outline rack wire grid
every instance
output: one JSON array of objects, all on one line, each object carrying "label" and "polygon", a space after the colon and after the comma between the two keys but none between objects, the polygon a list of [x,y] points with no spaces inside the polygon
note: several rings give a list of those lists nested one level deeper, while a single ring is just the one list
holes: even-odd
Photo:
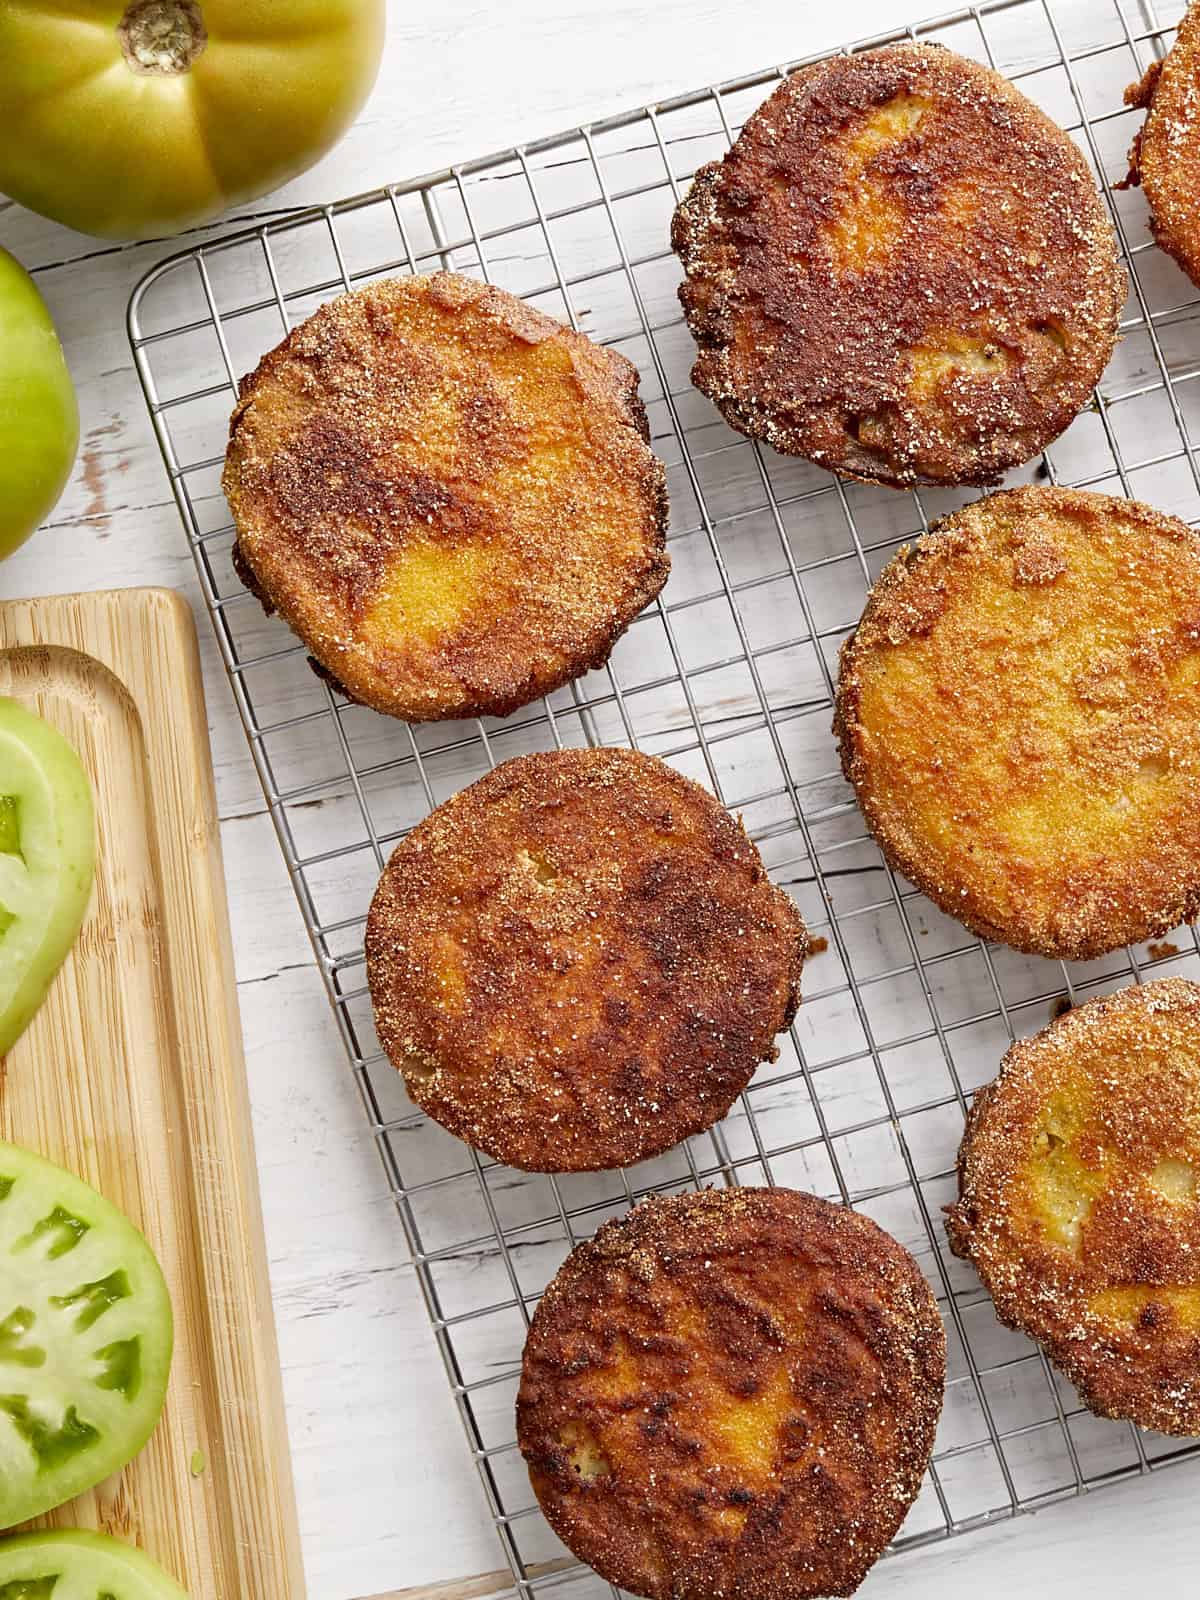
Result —
[{"label": "rack wire grid", "polygon": [[[838,645],[856,620],[870,583],[898,546],[971,496],[946,491],[903,493],[845,482],[737,436],[687,381],[693,350],[676,301],[679,270],[667,244],[670,214],[698,164],[719,155],[790,64],[344,202],[280,218],[164,261],[134,291],[129,331],[141,379],[250,746],[392,1191],[487,1500],[519,1590],[607,1588],[566,1554],[538,1513],[514,1438],[513,1402],[530,1310],[569,1249],[640,1196],[707,1184],[778,1183],[811,1190],[865,1210],[915,1252],[938,1295],[949,1339],[948,1389],[932,1466],[894,1548],[912,1547],[1192,1456],[1199,1449],[1092,1416],[1028,1340],[1000,1327],[973,1271],[949,1255],[941,1224],[965,1110],[1013,1037],[1043,1027],[1056,1005],[1157,973],[1200,974],[1195,932],[1069,969],[974,940],[886,868],[841,777],[829,727]],[[219,485],[227,419],[238,376],[323,300],[378,277],[443,267],[484,276],[630,356],[640,368],[655,448],[670,474],[672,574],[666,591],[619,643],[607,667],[506,719],[410,727],[343,700],[310,672],[303,648],[246,593],[229,564],[233,533]],[[577,743],[627,743],[657,754],[703,782],[744,818],[768,865],[828,947],[807,969],[805,999],[778,1061],[764,1067],[721,1126],[629,1172],[552,1177],[513,1172],[478,1156],[415,1112],[374,1037],[361,945],[368,900],[391,847],[434,805],[505,757]],[[1141,194],[1115,190],[1139,116],[1123,106],[1122,91],[1168,43],[1169,25],[1126,0],[999,0],[857,45],[932,38],[1001,69],[1074,136],[1101,181],[1132,283],[1118,351],[1093,402],[1039,462],[1012,477],[1097,486],[1200,520],[1200,475],[1190,433],[1200,420],[1200,300],[1174,265],[1151,245]]]}]

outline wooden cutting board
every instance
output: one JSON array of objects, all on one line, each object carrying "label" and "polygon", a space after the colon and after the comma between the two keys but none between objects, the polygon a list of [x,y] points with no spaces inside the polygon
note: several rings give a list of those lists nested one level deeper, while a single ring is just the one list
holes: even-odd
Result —
[{"label": "wooden cutting board", "polygon": [[44,1520],[46,1524],[99,1528],[143,1546],[199,1600],[301,1600],[304,1590],[263,1235],[200,671],[193,620],[184,600],[169,590],[136,590],[0,603],[0,694],[17,698],[50,720],[74,746],[94,780],[98,832],[96,886],[82,934],[29,1030],[0,1064],[0,1134],[64,1165],[91,1183],[143,1227],[163,1265],[175,1309],[176,1351],[165,1415],[145,1452],[118,1476]]}]

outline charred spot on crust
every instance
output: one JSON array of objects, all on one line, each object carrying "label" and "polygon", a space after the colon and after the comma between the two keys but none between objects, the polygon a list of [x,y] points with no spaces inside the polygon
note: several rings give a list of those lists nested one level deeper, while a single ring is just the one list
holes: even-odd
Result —
[{"label": "charred spot on crust", "polygon": [[306,659],[310,669],[316,677],[326,684],[336,693],[353,704],[363,704],[341,681],[329,667],[311,654]]},{"label": "charred spot on crust", "polygon": [[258,600],[267,616],[273,615],[275,609],[269,598],[259,584],[251,566],[246,560],[238,542],[235,540],[231,550],[231,563],[238,578],[251,595]]},{"label": "charred spot on crust", "polygon": [[852,477],[889,484],[996,482],[1004,470],[1037,454],[1083,407],[1113,348],[1124,290],[1113,231],[1091,175],[1070,139],[1003,78],[938,46],[907,43],[818,63],[797,72],[752,116],[724,160],[703,168],[675,214],[671,239],[687,273],[679,295],[699,351],[692,378],[735,428]]}]

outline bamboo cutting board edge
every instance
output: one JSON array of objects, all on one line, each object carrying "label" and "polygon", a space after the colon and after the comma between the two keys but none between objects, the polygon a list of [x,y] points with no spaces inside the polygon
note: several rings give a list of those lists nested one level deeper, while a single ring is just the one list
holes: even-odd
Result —
[{"label": "bamboo cutting board edge", "polygon": [[[30,1030],[8,1055],[5,1111],[25,1093],[23,1125],[7,1130],[20,1142],[35,1144],[33,1122],[42,1123],[44,1153],[63,1159],[145,1223],[164,1258],[176,1303],[177,1347],[167,1417],[145,1453],[126,1472],[51,1519],[97,1526],[132,1537],[145,1530],[136,1499],[139,1489],[160,1523],[156,1543],[189,1553],[187,1577],[197,1600],[299,1600],[305,1593],[258,1186],[195,623],[184,599],[169,589],[132,589],[0,603],[0,691],[58,707],[57,720],[91,766],[107,751],[113,771],[93,771],[99,831],[97,886],[82,935]],[[34,1101],[29,1063],[46,1059],[52,1042],[85,1050],[89,1072],[69,1089],[40,1076]],[[203,1471],[194,1479],[180,1447],[185,1432],[208,1443]],[[43,1101],[60,1108],[62,1127],[45,1128]],[[103,1117],[128,1117],[151,1126],[105,1128]],[[165,1524],[164,1506],[189,1524],[171,1531]],[[112,1074],[105,1094],[91,1080]]]},{"label": "bamboo cutting board edge", "polygon": [[[491,1596],[515,1591],[516,1585],[511,1570],[505,1569],[481,1574],[474,1577],[436,1582],[431,1584],[390,1591],[364,1600],[488,1600]],[[577,1565],[575,1558],[568,1556],[534,1564],[528,1570],[529,1577],[535,1579],[550,1577],[556,1573],[569,1570]]]}]

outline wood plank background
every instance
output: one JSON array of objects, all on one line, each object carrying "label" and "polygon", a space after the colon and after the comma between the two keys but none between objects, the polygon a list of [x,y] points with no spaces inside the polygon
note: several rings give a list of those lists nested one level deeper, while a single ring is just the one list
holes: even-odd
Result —
[{"label": "wood plank background", "polygon": [[[456,1595],[454,1584],[488,1582],[503,1565],[364,1122],[210,636],[202,625],[201,638],[258,1156],[309,1590],[312,1600]],[[373,100],[337,152],[254,214],[350,193],[905,22],[937,0],[845,0],[836,7],[786,0],[652,0],[509,0],[505,6],[450,0],[433,12],[394,1],[385,65]],[[124,335],[124,308],[134,282],[176,242],[115,249],[64,231],[0,200],[0,240],[30,266],[58,321],[80,395],[84,440],[72,483],[45,530],[0,570],[0,596],[140,583],[169,584],[197,600],[192,568],[146,418]],[[931,1600],[958,1593],[965,1573],[981,1595],[1041,1594],[1127,1600],[1151,1548],[1159,1579],[1193,1584],[1200,1542],[1192,1507],[1198,1475],[1190,1468],[885,1565],[864,1593]]]}]

